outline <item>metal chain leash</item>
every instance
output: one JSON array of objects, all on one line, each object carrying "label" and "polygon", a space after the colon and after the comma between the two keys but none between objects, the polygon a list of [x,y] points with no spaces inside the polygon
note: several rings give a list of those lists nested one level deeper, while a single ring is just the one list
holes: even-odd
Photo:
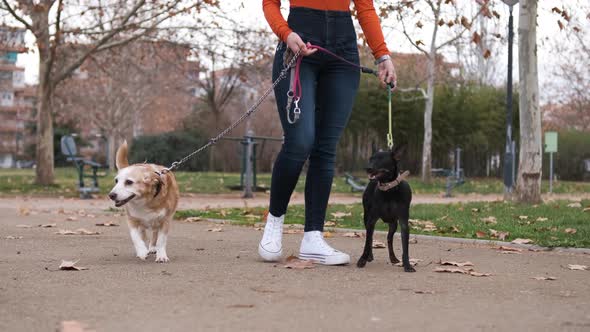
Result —
[{"label": "metal chain leash", "polygon": [[228,127],[213,138],[212,138],[204,145],[178,161],[173,162],[171,166],[163,169],[160,173],[165,174],[176,169],[199,153],[215,144],[223,137],[234,129],[247,118],[253,114],[279,83],[281,81],[287,76],[287,73],[296,62],[300,54],[300,50],[298,50],[282,70],[277,78],[273,83],[253,105],[237,120]]}]

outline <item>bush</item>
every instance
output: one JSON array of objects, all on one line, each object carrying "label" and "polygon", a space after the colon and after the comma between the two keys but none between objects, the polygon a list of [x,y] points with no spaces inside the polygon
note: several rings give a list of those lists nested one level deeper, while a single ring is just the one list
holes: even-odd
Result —
[{"label": "bush", "polygon": [[[140,163],[145,162],[168,166],[184,157],[206,143],[207,139],[199,133],[195,131],[180,131],[176,132],[172,132],[159,135],[143,136],[138,137],[133,140],[129,158],[131,163]],[[192,171],[202,171],[207,170],[207,166],[209,150],[205,150],[182,165],[180,169]]]}]

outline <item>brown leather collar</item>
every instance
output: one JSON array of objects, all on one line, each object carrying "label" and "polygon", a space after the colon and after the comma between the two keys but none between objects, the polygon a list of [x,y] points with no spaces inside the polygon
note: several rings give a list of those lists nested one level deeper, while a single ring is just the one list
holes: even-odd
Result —
[{"label": "brown leather collar", "polygon": [[406,171],[401,174],[393,181],[385,183],[378,183],[378,189],[382,191],[387,191],[397,186],[403,181],[410,175],[410,171]]}]

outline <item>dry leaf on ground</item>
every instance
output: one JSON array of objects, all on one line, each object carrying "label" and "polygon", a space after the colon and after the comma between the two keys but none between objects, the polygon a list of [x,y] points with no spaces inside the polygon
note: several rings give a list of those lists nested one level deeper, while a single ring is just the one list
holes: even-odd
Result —
[{"label": "dry leaf on ground", "polygon": [[590,207],[587,207],[583,209],[582,212],[590,212]]},{"label": "dry leaf on ground", "polygon": [[[411,258],[409,259],[410,265],[410,266],[414,266],[419,265],[417,264],[423,260],[420,259]],[[399,262],[394,265],[399,266],[401,266],[399,267],[403,266],[403,264],[402,262]]]},{"label": "dry leaf on ground", "polygon": [[490,217],[481,218],[481,222],[482,221],[487,224],[497,224],[497,220],[496,217],[492,216],[488,216]]},{"label": "dry leaf on ground", "polygon": [[548,218],[544,217],[539,217],[535,220],[538,222],[543,222],[548,220]]},{"label": "dry leaf on ground", "polygon": [[584,265],[573,264],[569,264],[567,265],[568,269],[572,270],[585,271],[588,269],[588,266]]},{"label": "dry leaf on ground", "polygon": [[472,269],[467,269],[467,270],[460,268],[451,267],[447,267],[441,268],[443,267],[439,267],[435,268],[434,272],[443,273],[457,273],[466,274]]},{"label": "dry leaf on ground", "polygon": [[537,277],[533,277],[530,279],[539,280],[557,280],[557,278],[552,276],[535,276]]},{"label": "dry leaf on ground", "polygon": [[111,221],[107,221],[107,222],[96,223],[95,225],[97,226],[112,227],[118,226],[120,225],[116,223]]},{"label": "dry leaf on ground", "polygon": [[489,229],[490,233],[490,236],[493,238],[497,238],[502,241],[503,241],[511,234],[508,232],[498,231],[493,229]]},{"label": "dry leaf on ground", "polygon": [[67,230],[60,229],[57,233],[56,231],[55,234],[62,235],[76,235],[77,233],[75,231]]},{"label": "dry leaf on ground", "polygon": [[329,221],[325,222],[324,226],[329,227],[337,226],[336,225],[336,223],[332,221]]},{"label": "dry leaf on ground", "polygon": [[59,267],[60,270],[72,270],[76,271],[87,270],[89,269],[87,267],[83,267],[75,266],[75,264],[79,261],[68,261],[62,260],[62,261]]},{"label": "dry leaf on ground", "polygon": [[226,217],[227,213],[228,212],[224,210],[220,210],[219,213],[222,217]]},{"label": "dry leaf on ground", "polygon": [[582,206],[580,202],[573,202],[575,203],[571,203],[567,205],[567,207],[574,208],[581,208]]},{"label": "dry leaf on ground", "polygon": [[30,215],[31,211],[28,207],[19,207],[19,209],[18,214],[22,216],[26,216]]},{"label": "dry leaf on ground", "polygon": [[56,223],[52,223],[50,224],[42,224],[38,225],[38,227],[45,228],[52,228],[57,226],[57,224]]},{"label": "dry leaf on ground", "polygon": [[484,238],[488,235],[485,232],[481,231],[476,231],[476,233],[475,234],[477,238]]},{"label": "dry leaf on ground", "polygon": [[380,241],[374,240],[372,246],[372,248],[377,249],[387,248],[386,247],[384,243]]},{"label": "dry leaf on ground", "polygon": [[60,324],[59,330],[57,331],[62,332],[90,332],[92,331],[87,329],[87,325],[77,321],[62,321]]},{"label": "dry leaf on ground", "polygon": [[360,238],[364,235],[362,233],[358,232],[347,232],[342,234],[343,237],[356,238]]},{"label": "dry leaf on ground", "polygon": [[78,219],[78,218],[74,216],[70,216],[66,218],[66,221],[77,221]]},{"label": "dry leaf on ground", "polygon": [[323,231],[323,237],[326,238],[331,238],[333,237],[333,233],[325,231],[324,233]]},{"label": "dry leaf on ground", "polygon": [[81,235],[98,235],[101,233],[97,231],[92,231],[82,228],[80,228],[75,231],[75,233]]},{"label": "dry leaf on ground", "polygon": [[302,229],[288,229],[283,231],[283,234],[303,234],[304,232],[304,230]]},{"label": "dry leaf on ground", "polygon": [[435,292],[434,291],[418,290],[414,290],[414,293],[417,294],[435,294]]},{"label": "dry leaf on ground", "polygon": [[566,228],[564,231],[565,233],[570,234],[574,234],[578,231],[574,228]]},{"label": "dry leaf on ground", "polygon": [[192,223],[202,221],[202,218],[200,217],[189,217],[185,219],[184,218],[183,222],[190,223]]},{"label": "dry leaf on ground", "polygon": [[223,229],[221,227],[217,227],[215,228],[210,228],[206,230],[209,232],[223,232]]},{"label": "dry leaf on ground", "polygon": [[413,228],[425,231],[432,232],[437,230],[437,228],[435,224],[431,221],[426,220],[426,221],[415,219],[411,219],[409,220],[410,226],[411,224]]},{"label": "dry leaf on ground", "polygon": [[511,242],[511,243],[520,244],[530,244],[534,242],[530,239],[526,239],[518,238],[512,241]]},{"label": "dry leaf on ground", "polygon": [[475,212],[479,212],[480,211],[479,208],[472,208],[471,211],[475,213]]},{"label": "dry leaf on ground", "polygon": [[520,215],[518,218],[521,220],[527,220],[528,218],[528,216],[524,215]]},{"label": "dry leaf on ground", "polygon": [[12,240],[16,239],[20,239],[24,238],[21,236],[17,236],[9,235],[4,238],[6,239]]},{"label": "dry leaf on ground", "polygon": [[467,273],[471,276],[478,277],[487,277],[493,275],[490,273],[483,273],[474,271],[470,271]]},{"label": "dry leaf on ground", "polygon": [[474,264],[468,261],[464,262],[446,261],[440,261],[439,264],[442,265],[447,265],[460,267],[469,266],[474,266]]},{"label": "dry leaf on ground", "polygon": [[285,268],[294,269],[307,269],[314,268],[314,265],[312,261],[304,260],[297,258],[299,257],[293,256],[289,256],[285,261],[286,264],[284,266]]},{"label": "dry leaf on ground", "polygon": [[30,225],[23,224],[19,224],[15,226],[18,228],[32,228],[32,226]]},{"label": "dry leaf on ground", "polygon": [[498,250],[510,252],[522,252],[523,250],[519,248],[510,247],[506,246],[501,246],[497,248]]},{"label": "dry leaf on ground", "polygon": [[335,212],[330,214],[336,219],[340,219],[347,216],[351,216],[353,214],[350,212]]},{"label": "dry leaf on ground", "polygon": [[410,237],[409,243],[412,244],[417,244],[418,242],[417,237],[412,237],[411,239]]}]

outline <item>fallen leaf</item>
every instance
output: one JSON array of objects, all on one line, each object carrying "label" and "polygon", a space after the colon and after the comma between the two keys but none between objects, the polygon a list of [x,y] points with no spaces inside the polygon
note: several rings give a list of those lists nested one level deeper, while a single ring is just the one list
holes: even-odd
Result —
[{"label": "fallen leaf", "polygon": [[418,290],[414,290],[414,293],[417,294],[435,294],[435,292],[433,291]]},{"label": "fallen leaf", "polygon": [[283,231],[283,234],[303,234],[304,232],[304,230],[302,229],[288,229]]},{"label": "fallen leaf", "polygon": [[18,214],[22,216],[26,216],[30,215],[30,211],[31,212],[29,208],[25,207],[20,207],[18,213]]},{"label": "fallen leaf", "polygon": [[411,239],[410,237],[409,243],[412,244],[417,244],[418,242],[417,238],[416,237],[412,237]]},{"label": "fallen leaf", "polygon": [[224,210],[220,210],[219,213],[222,217],[226,217],[227,213],[228,212]]},{"label": "fallen leaf", "polygon": [[520,215],[518,218],[521,220],[527,220],[528,218],[528,216],[524,215]]},{"label": "fallen leaf", "polygon": [[351,216],[353,214],[350,212],[335,212],[330,214],[336,219],[340,219],[347,216]]},{"label": "fallen leaf", "polygon": [[473,208],[472,207],[471,212],[474,212],[475,213],[480,211],[479,208]]},{"label": "fallen leaf", "polygon": [[356,238],[360,238],[364,235],[362,233],[356,232],[347,232],[342,234],[343,237]]},{"label": "fallen leaf", "polygon": [[539,217],[535,220],[538,222],[543,222],[548,220],[548,218],[544,217]]},{"label": "fallen leaf", "polygon": [[573,202],[575,203],[571,203],[567,205],[567,207],[574,208],[581,208],[582,206],[580,202]]},{"label": "fallen leaf", "polygon": [[39,227],[44,228],[52,228],[57,226],[57,224],[53,223],[51,224],[40,224]]},{"label": "fallen leaf", "polygon": [[66,218],[66,221],[77,221],[78,219],[78,218],[74,216],[70,216]]},{"label": "fallen leaf", "polygon": [[481,218],[481,222],[482,221],[486,224],[497,224],[497,220],[496,217],[492,216],[488,216],[490,217]]},{"label": "fallen leaf", "polygon": [[510,247],[506,246],[501,246],[497,248],[499,250],[513,252],[522,252],[523,250],[519,248]]},{"label": "fallen leaf", "polygon": [[484,238],[488,235],[485,232],[477,230],[475,234],[477,238]]},{"label": "fallen leaf", "polygon": [[111,221],[107,221],[107,222],[96,223],[95,225],[97,226],[112,227],[118,226],[120,225],[116,223]]},{"label": "fallen leaf", "polygon": [[387,248],[386,247],[384,243],[380,241],[374,240],[372,246],[372,248],[377,249]]},{"label": "fallen leaf", "polygon": [[336,225],[336,223],[332,221],[329,221],[325,222],[324,226],[329,227],[337,226]]},{"label": "fallen leaf", "polygon": [[76,235],[77,233],[73,231],[69,230],[65,230],[61,229],[59,231],[54,234],[63,235]]},{"label": "fallen leaf", "polygon": [[483,273],[474,271],[470,271],[467,273],[471,276],[478,277],[487,277],[493,275],[490,273]]},{"label": "fallen leaf", "polygon": [[590,207],[587,207],[583,209],[582,212],[590,212]]},{"label": "fallen leaf", "polygon": [[90,330],[87,330],[87,325],[77,321],[62,321],[60,324],[59,330],[57,331],[62,332],[90,332]]},{"label": "fallen leaf", "polygon": [[96,216],[92,214],[87,214],[86,217],[89,218],[93,219],[97,217]]},{"label": "fallen leaf", "polygon": [[329,232],[323,232],[323,237],[326,238],[331,238],[333,237],[333,233]]},{"label": "fallen leaf", "polygon": [[304,260],[297,258],[299,257],[293,256],[289,256],[285,261],[286,264],[284,266],[285,268],[294,269],[307,269],[314,268],[314,265],[312,261]]},{"label": "fallen leaf", "polygon": [[206,230],[209,232],[222,232],[223,230],[222,228],[218,227],[216,228],[210,228]]},{"label": "fallen leaf", "polygon": [[184,222],[188,223],[192,223],[202,221],[201,217],[189,217],[185,219],[184,218]]},{"label": "fallen leaf", "polygon": [[570,234],[574,234],[578,231],[574,228],[566,228],[564,231],[565,233]]},{"label": "fallen leaf", "polygon": [[534,242],[530,239],[526,239],[518,238],[512,241],[511,242],[511,243],[520,244],[529,244]]},{"label": "fallen leaf", "polygon": [[431,221],[426,221],[415,219],[410,219],[409,222],[412,226],[414,228],[420,230],[431,232],[436,231],[437,229],[436,225]]},{"label": "fallen leaf", "polygon": [[588,269],[588,266],[584,265],[570,264],[567,265],[568,269],[573,270],[575,270],[584,271]]},{"label": "fallen leaf", "polygon": [[463,270],[465,269],[450,267],[451,268],[446,267],[444,268],[440,267],[436,267],[438,268],[435,268],[434,272],[443,273],[457,273],[466,274],[470,271],[468,270]]},{"label": "fallen leaf", "polygon": [[[410,265],[410,266],[414,266],[419,265],[417,264],[423,260],[420,259],[411,258],[409,259]],[[399,267],[403,266],[403,264],[402,262],[399,262],[394,265],[399,266],[401,266]]]},{"label": "fallen leaf", "polygon": [[16,236],[10,235],[8,236],[6,236],[5,239],[13,240],[17,239],[21,239],[24,237],[20,236]]},{"label": "fallen leaf", "polygon": [[498,231],[493,229],[489,229],[490,233],[490,236],[493,238],[497,238],[502,241],[503,241],[508,237],[510,233],[508,232]]},{"label": "fallen leaf", "polygon": [[16,227],[21,228],[32,228],[32,226],[30,225],[23,224],[20,224],[16,225]]},{"label": "fallen leaf", "polygon": [[101,233],[96,231],[92,231],[82,228],[80,228],[75,231],[75,233],[81,235],[98,235]]},{"label": "fallen leaf", "polygon": [[473,263],[472,263],[468,261],[464,262],[446,261],[442,261],[438,263],[441,265],[447,265],[460,267],[469,266],[474,266]]},{"label": "fallen leaf", "polygon": [[62,261],[59,267],[60,270],[72,270],[76,271],[87,270],[89,269],[86,267],[79,267],[74,265],[79,261],[68,261],[62,260]]},{"label": "fallen leaf", "polygon": [[226,307],[228,308],[252,308],[256,305],[252,304],[233,304],[235,305],[230,305]]},{"label": "fallen leaf", "polygon": [[533,277],[530,279],[539,280],[557,280],[557,278],[552,276],[546,276],[548,277],[542,276],[535,276],[537,277]]}]

